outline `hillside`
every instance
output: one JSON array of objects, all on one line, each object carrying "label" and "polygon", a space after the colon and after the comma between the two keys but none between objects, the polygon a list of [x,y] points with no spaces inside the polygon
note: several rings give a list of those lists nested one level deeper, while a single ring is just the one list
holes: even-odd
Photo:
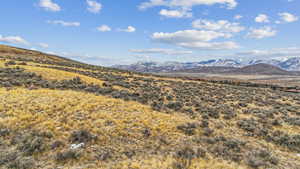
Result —
[{"label": "hillside", "polygon": [[251,65],[236,69],[237,70],[229,71],[228,71],[224,73],[239,74],[247,74],[252,75],[250,74],[268,75],[294,75],[297,73],[293,72],[286,71],[275,66],[267,64],[261,63],[260,63],[258,64]]},{"label": "hillside", "polygon": [[257,88],[169,78],[89,65],[63,58],[38,52],[0,45],[0,168],[31,169],[48,169],[59,168],[76,169],[80,168],[97,169],[193,169],[243,169],[254,168],[297,169],[300,165],[300,99],[299,94],[288,93],[267,88]]},{"label": "hillside", "polygon": [[231,67],[215,66],[202,66],[200,67],[199,67],[191,69],[185,69],[174,71],[175,74],[175,72],[192,73],[209,73],[211,74],[224,73],[237,70],[240,68]]}]

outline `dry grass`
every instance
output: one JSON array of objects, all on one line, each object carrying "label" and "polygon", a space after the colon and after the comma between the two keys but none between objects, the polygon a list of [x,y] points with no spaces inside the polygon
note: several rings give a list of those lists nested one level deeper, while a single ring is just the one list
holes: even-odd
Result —
[{"label": "dry grass", "polygon": [[[98,147],[104,147],[114,149],[120,153],[128,149],[144,149],[146,146],[155,147],[157,143],[153,138],[157,138],[161,137],[170,141],[171,145],[175,146],[185,139],[185,135],[179,132],[176,128],[179,125],[189,122],[194,122],[189,117],[179,113],[167,114],[154,111],[149,107],[135,102],[127,102],[102,96],[72,91],[61,91],[44,89],[34,90],[29,90],[21,88],[8,91],[2,87],[0,90],[0,124],[4,124],[8,127],[15,131],[20,131],[33,130],[51,132],[54,136],[55,140],[60,140],[68,144],[68,138],[71,132],[76,130],[85,129],[100,138],[92,144],[88,146],[79,161],[70,161],[64,165],[67,168],[75,168],[85,166],[88,168],[101,168],[150,169],[155,168],[168,169],[174,165],[179,160],[169,155],[152,155],[138,156],[132,159],[125,159],[116,161],[112,161],[104,163],[100,161],[91,162],[94,158],[93,150]],[[192,169],[226,169],[243,168],[243,166],[216,159],[216,158],[209,157],[205,159],[194,159],[189,168]],[[54,167],[58,164],[52,158],[56,151],[50,151],[37,158],[49,160],[44,164],[44,168]],[[143,137],[142,132],[146,128],[151,131],[151,137],[146,140]],[[123,139],[130,141],[130,144],[120,141]],[[108,122],[113,125],[107,125]]]}]

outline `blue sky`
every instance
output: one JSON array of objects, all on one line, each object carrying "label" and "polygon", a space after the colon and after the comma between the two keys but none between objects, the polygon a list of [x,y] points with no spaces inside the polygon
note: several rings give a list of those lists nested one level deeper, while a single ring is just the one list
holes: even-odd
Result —
[{"label": "blue sky", "polygon": [[300,20],[300,0],[294,0],[122,0],[118,1],[104,0],[12,0],[3,0],[0,9],[0,18],[2,23],[0,29],[0,43],[57,54],[66,57],[97,65],[127,64],[139,61],[177,61],[184,62],[220,58],[261,59],[282,58],[300,56],[300,40],[299,36]]}]

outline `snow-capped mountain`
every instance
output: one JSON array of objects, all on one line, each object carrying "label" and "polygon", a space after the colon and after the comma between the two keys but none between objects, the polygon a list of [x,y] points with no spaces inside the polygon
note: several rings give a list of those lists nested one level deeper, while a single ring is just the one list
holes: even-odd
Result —
[{"label": "snow-capped mountain", "polygon": [[300,57],[295,57],[285,60],[270,59],[268,60],[254,60],[246,61],[231,59],[213,59],[204,61],[196,62],[187,62],[183,63],[179,62],[166,62],[162,63],[156,62],[139,62],[135,64],[127,65],[116,65],[112,67],[122,69],[140,72],[170,72],[175,71],[192,69],[196,69],[200,67],[229,67],[238,68],[251,65],[260,64],[267,64],[279,67],[279,68],[290,71],[300,71]]},{"label": "snow-capped mountain", "polygon": [[204,66],[215,66],[230,67],[239,67],[243,66],[241,62],[239,60],[227,59],[217,59],[219,60],[214,60],[216,61],[211,63],[205,64],[205,63],[201,65]]},{"label": "snow-capped mountain", "polygon": [[295,58],[291,58],[278,64],[278,66],[284,69],[294,71],[300,71],[300,57],[293,57]]},{"label": "snow-capped mountain", "polygon": [[270,60],[251,60],[246,64],[248,65],[261,64],[259,63],[274,65],[274,66],[278,66],[281,62],[280,60],[272,59]]}]

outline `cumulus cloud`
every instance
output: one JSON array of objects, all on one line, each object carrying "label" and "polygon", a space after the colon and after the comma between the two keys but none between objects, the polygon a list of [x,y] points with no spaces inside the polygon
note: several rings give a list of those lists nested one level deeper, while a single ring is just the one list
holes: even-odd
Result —
[{"label": "cumulus cloud", "polygon": [[37,45],[43,48],[49,48],[49,45],[45,43],[40,43]]},{"label": "cumulus cloud", "polygon": [[188,18],[192,17],[193,14],[192,13],[187,11],[188,10],[171,10],[163,9],[158,13],[162,16],[170,18]]},{"label": "cumulus cloud", "polygon": [[276,35],[277,33],[277,31],[272,28],[268,26],[264,26],[266,27],[258,28],[251,28],[250,31],[247,36],[250,38],[259,39],[270,37],[272,37]]},{"label": "cumulus cloud", "polygon": [[14,44],[29,45],[29,44],[26,40],[19,36],[4,36],[0,35],[0,42],[2,42]]},{"label": "cumulus cloud", "polygon": [[136,28],[132,26],[129,26],[125,29],[118,29],[118,31],[131,33],[136,31]]},{"label": "cumulus cloud", "polygon": [[88,8],[87,8],[89,12],[94,13],[99,13],[100,12],[102,8],[102,4],[96,1],[90,0],[85,1],[87,2]]},{"label": "cumulus cloud", "polygon": [[225,41],[227,42],[184,42],[176,44],[182,47],[194,49],[212,50],[224,50],[235,49],[239,48],[239,45],[234,42],[230,41]]},{"label": "cumulus cloud", "polygon": [[264,14],[260,14],[255,18],[255,22],[260,23],[266,23],[270,22],[269,19],[270,18],[266,15]]},{"label": "cumulus cloud", "polygon": [[158,6],[168,6],[168,3],[164,0],[151,0],[148,2],[144,2],[137,7],[142,10],[153,7]]},{"label": "cumulus cloud", "polygon": [[235,15],[234,18],[236,20],[242,19],[244,17],[241,15]]},{"label": "cumulus cloud", "polygon": [[285,12],[283,13],[279,13],[278,15],[280,16],[280,20],[282,21],[277,21],[277,23],[289,23],[297,21],[299,18],[296,16],[292,14]]},{"label": "cumulus cloud", "polygon": [[191,54],[194,52],[190,51],[184,51],[180,50],[168,49],[154,48],[150,48],[152,49],[134,49],[128,50],[133,53],[144,54],[157,54],[174,55],[178,55]]},{"label": "cumulus cloud", "polygon": [[201,5],[212,5],[219,4],[227,6],[227,8],[231,9],[236,7],[237,5],[237,4],[236,0],[151,0],[147,2],[143,2],[143,3],[139,5],[139,9],[145,9],[157,6],[162,6],[175,7],[186,8],[190,8],[194,6]]},{"label": "cumulus cloud", "polygon": [[52,21],[47,21],[47,23],[52,24],[59,25],[67,27],[76,27],[80,26],[80,22],[68,22],[61,20],[54,20]]},{"label": "cumulus cloud", "polygon": [[61,7],[57,4],[55,3],[51,0],[40,0],[38,6],[46,10],[46,11],[50,11],[55,12],[61,11]]},{"label": "cumulus cloud", "polygon": [[219,38],[227,38],[231,37],[231,34],[224,33],[212,31],[198,30],[183,30],[181,31],[174,32],[172,33],[156,32],[152,34],[152,39],[156,41],[167,43],[190,42],[191,41],[210,41]]},{"label": "cumulus cloud", "polygon": [[169,33],[159,32],[153,33],[151,37],[154,41],[162,43],[170,44],[186,48],[212,50],[231,49],[238,48],[238,45],[235,43],[230,41],[228,42],[210,42],[210,41],[221,38],[230,38],[232,35],[228,33],[224,33],[220,32],[205,30],[181,30],[183,31],[172,32],[174,33]]},{"label": "cumulus cloud", "polygon": [[97,26],[97,30],[101,32],[107,32],[111,31],[111,28],[107,25],[102,25],[98,27]]},{"label": "cumulus cloud", "polygon": [[235,33],[243,31],[245,28],[238,23],[232,23],[226,20],[212,21],[208,20],[204,20],[198,19],[200,20],[195,20],[192,24],[193,27],[199,29],[203,29],[216,31],[227,32],[231,32]]}]

